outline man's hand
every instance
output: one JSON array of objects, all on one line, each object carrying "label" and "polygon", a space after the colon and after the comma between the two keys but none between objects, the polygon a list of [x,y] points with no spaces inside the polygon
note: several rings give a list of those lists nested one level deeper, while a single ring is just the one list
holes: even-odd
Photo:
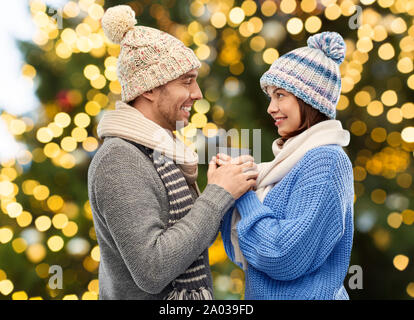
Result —
[{"label": "man's hand", "polygon": [[217,160],[215,156],[209,163],[209,168],[207,174],[208,184],[215,184],[220,186],[230,193],[234,199],[238,199],[242,195],[256,186],[256,180],[258,173],[256,170],[251,170],[255,166],[254,162],[250,161],[240,164],[236,164],[228,163],[225,165],[218,167],[216,162]]},{"label": "man's hand", "polygon": [[[216,158],[216,163],[220,166],[224,166],[230,164],[241,164],[251,162],[253,162],[253,166],[249,168],[247,168],[245,172],[249,171],[256,172],[257,172],[257,166],[254,162],[254,158],[252,156],[248,155],[243,155],[233,158],[225,154],[221,153],[220,153],[216,155],[215,160]],[[250,190],[256,190],[256,185],[249,189]],[[257,178],[257,174],[256,176],[255,180]]]}]

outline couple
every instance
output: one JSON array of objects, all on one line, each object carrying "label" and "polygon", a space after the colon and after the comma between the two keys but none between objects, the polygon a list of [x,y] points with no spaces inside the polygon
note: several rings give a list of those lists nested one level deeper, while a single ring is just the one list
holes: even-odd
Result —
[{"label": "couple", "polygon": [[212,280],[207,251],[220,230],[228,257],[243,269],[246,275],[245,299],[350,299],[343,285],[348,268],[353,240],[353,203],[354,197],[352,164],[342,147],[349,145],[350,135],[335,118],[341,83],[339,67],[344,58],[345,44],[341,36],[334,32],[325,32],[309,37],[306,47],[298,48],[278,58],[260,80],[261,87],[270,100],[267,112],[274,120],[281,138],[275,140],[272,146],[275,157],[273,161],[256,165],[250,155],[233,159],[220,153],[209,164],[207,186],[201,195],[197,186],[198,156],[173,136],[177,120],[187,124],[191,107],[202,95],[196,80],[200,63],[193,51],[171,35],[152,28],[136,26],[135,14],[129,6],[122,5],[108,9],[101,22],[107,38],[121,46],[118,62],[118,77],[122,87],[122,101],[117,101],[115,110],[107,112],[100,121],[97,134],[105,140],[90,164],[88,175],[88,190],[101,257],[99,271],[100,299],[213,299]]}]

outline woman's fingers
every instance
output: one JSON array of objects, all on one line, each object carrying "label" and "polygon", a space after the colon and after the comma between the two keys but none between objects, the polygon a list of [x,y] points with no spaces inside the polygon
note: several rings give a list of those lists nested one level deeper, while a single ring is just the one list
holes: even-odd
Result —
[{"label": "woman's fingers", "polygon": [[239,162],[236,164],[240,164],[248,162],[253,162],[254,164],[254,158],[252,156],[248,155],[242,155],[234,159]]},{"label": "woman's fingers", "polygon": [[235,158],[231,158],[231,163],[234,164],[238,165],[239,164],[243,164],[249,162],[254,162],[254,158],[252,156],[248,155],[242,155],[240,156]]},{"label": "woman's fingers", "polygon": [[221,166],[228,164],[230,164],[230,161],[225,161],[221,159],[217,158],[216,159],[216,163]]},{"label": "woman's fingers", "polygon": [[246,171],[248,172],[244,172],[244,173],[247,177],[248,180],[252,179],[255,180],[257,179],[259,173],[257,172],[259,171]]},{"label": "woman's fingers", "polygon": [[220,165],[230,164],[229,163],[238,165],[241,164],[248,162],[254,162],[254,158],[252,156],[248,155],[242,155],[238,157],[232,158],[226,154],[220,153],[216,155],[217,161],[217,163]]},{"label": "woman's fingers", "polygon": [[248,162],[246,162],[240,165],[242,167],[242,171],[244,172],[253,171],[257,171],[257,166],[254,162],[250,161]]},{"label": "woman's fingers", "polygon": [[227,155],[222,153],[218,153],[216,157],[221,160],[226,161],[227,161],[231,160],[231,157]]}]

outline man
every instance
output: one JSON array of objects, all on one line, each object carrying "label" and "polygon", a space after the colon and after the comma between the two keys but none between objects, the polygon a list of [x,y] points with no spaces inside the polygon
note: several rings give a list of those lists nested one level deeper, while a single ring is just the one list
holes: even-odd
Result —
[{"label": "man", "polygon": [[196,80],[200,63],[192,51],[180,41],[168,34],[155,29],[135,25],[135,14],[129,6],[122,5],[108,9],[101,22],[107,38],[121,46],[118,62],[118,78],[122,87],[122,101],[117,101],[115,110],[107,112],[98,125],[98,135],[105,140],[91,162],[88,173],[88,190],[101,257],[99,271],[100,299],[213,299],[212,282],[208,259],[208,247],[215,239],[222,217],[240,196],[255,185],[256,173],[242,172],[254,166],[253,161],[217,167],[214,161],[209,164],[208,185],[200,196],[196,185],[198,156],[173,136],[177,120],[187,124],[192,104],[203,97]]}]

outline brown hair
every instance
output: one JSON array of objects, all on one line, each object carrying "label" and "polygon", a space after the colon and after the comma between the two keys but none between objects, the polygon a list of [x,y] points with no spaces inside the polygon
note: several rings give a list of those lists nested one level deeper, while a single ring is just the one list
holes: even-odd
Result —
[{"label": "brown hair", "polygon": [[286,135],[281,137],[283,143],[290,138],[295,136],[301,133],[312,126],[320,122],[331,119],[328,116],[322,113],[318,110],[309,105],[299,98],[296,98],[299,104],[301,123],[298,129],[292,132],[291,132]]}]

